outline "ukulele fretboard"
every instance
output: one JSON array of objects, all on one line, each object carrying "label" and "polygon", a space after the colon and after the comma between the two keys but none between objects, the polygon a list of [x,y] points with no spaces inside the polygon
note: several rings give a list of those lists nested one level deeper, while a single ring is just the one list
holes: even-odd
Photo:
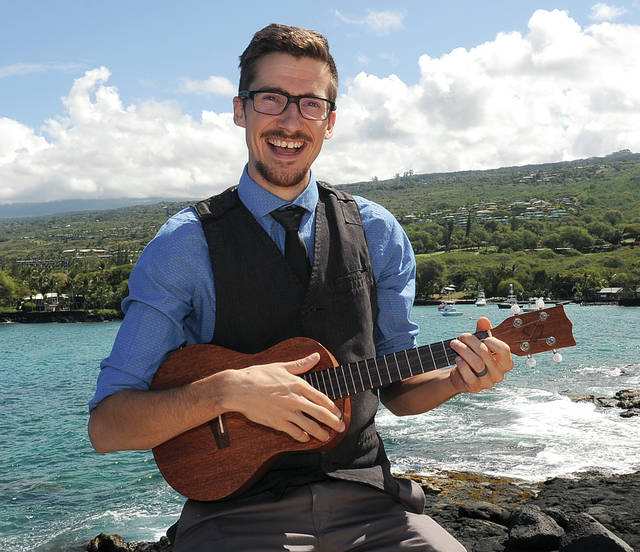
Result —
[{"label": "ukulele fretboard", "polygon": [[[368,359],[306,373],[302,375],[305,381],[332,399],[347,397],[366,390],[382,387],[391,383],[433,370],[450,366],[454,364],[457,353],[450,348],[451,339],[388,354],[377,358]],[[479,332],[475,334],[478,339],[487,338],[488,332]]]}]

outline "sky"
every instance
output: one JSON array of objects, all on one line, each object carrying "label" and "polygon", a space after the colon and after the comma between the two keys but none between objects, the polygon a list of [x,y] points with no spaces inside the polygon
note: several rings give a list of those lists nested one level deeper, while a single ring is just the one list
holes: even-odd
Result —
[{"label": "sky", "polygon": [[391,178],[396,174],[446,172],[560,161],[605,155],[623,149],[640,152],[640,0],[617,0],[611,3],[571,0],[454,0],[302,2],[123,0],[104,2],[89,0],[0,0],[0,203],[131,197],[205,198],[235,184],[247,159],[244,131],[233,124],[231,109],[239,75],[238,58],[256,31],[272,22],[316,29],[327,37],[341,77],[335,132],[314,164],[314,175],[335,184]]}]

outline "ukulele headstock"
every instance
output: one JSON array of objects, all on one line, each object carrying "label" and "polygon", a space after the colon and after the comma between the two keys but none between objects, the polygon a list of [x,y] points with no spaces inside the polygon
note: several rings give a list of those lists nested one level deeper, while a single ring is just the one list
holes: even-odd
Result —
[{"label": "ukulele headstock", "polygon": [[555,351],[560,348],[573,346],[577,345],[572,333],[572,322],[567,318],[562,304],[557,306],[533,311],[515,315],[508,318],[491,331],[492,335],[508,344],[513,354],[520,356],[528,356],[545,351]]}]

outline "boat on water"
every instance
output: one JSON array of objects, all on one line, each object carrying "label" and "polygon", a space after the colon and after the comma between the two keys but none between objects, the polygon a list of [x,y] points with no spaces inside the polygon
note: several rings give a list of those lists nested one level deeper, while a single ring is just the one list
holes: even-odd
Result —
[{"label": "boat on water", "polygon": [[529,298],[529,302],[521,307],[523,312],[529,312],[543,309],[545,307],[545,303],[542,297],[538,298],[534,297],[533,298]]},{"label": "boat on water", "polygon": [[445,302],[445,303],[442,309],[439,309],[440,314],[444,316],[458,316],[463,315],[462,311],[458,310],[452,302]]},{"label": "boat on water", "polygon": [[509,293],[506,302],[502,302],[498,303],[498,308],[503,309],[510,309],[514,305],[518,305],[517,297],[514,292],[513,284],[509,284],[510,288],[509,289]]},{"label": "boat on water", "polygon": [[487,305],[487,303],[484,291],[480,290],[478,293],[477,300],[476,298],[475,305],[478,307],[482,307]]}]

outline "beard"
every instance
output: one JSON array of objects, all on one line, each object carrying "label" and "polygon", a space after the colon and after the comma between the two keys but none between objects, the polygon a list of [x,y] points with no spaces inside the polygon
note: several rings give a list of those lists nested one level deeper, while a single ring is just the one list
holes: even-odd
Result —
[{"label": "beard", "polygon": [[301,183],[308,175],[310,166],[306,166],[295,172],[289,171],[285,169],[280,169],[268,166],[260,160],[254,162],[254,166],[256,170],[266,181],[275,186],[284,187],[293,187]]}]

